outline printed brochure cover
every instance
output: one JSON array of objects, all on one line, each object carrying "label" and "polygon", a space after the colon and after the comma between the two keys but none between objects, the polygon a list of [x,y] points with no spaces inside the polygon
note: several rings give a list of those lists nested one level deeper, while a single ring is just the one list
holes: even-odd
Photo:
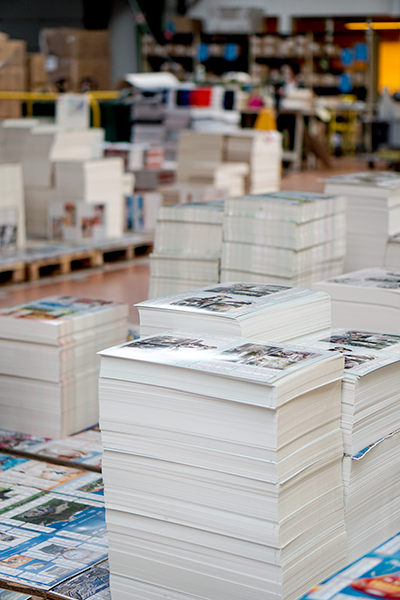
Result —
[{"label": "printed brochure cover", "polygon": [[382,288],[391,290],[395,292],[400,290],[400,270],[380,268],[378,266],[377,268],[365,269],[341,276],[333,278],[328,280],[329,283],[335,283],[343,285],[371,288]]},{"label": "printed brochure cover", "polygon": [[17,450],[21,451],[28,452],[38,444],[42,444],[48,441],[51,438],[43,438],[32,435],[0,429],[0,448],[4,449]]},{"label": "printed brochure cover", "polygon": [[[51,590],[50,597],[59,597],[70,598],[78,600],[88,600],[92,599],[101,600],[111,600],[109,581],[109,566],[108,561],[105,561],[91,568],[90,570],[67,581],[57,586]],[[2,600],[1,595],[0,600]]]},{"label": "printed brochure cover", "polygon": [[272,345],[252,340],[227,338],[208,335],[191,336],[184,332],[174,331],[141,339],[104,351],[103,355],[181,367],[243,379],[269,384],[275,383],[279,378],[318,361],[326,360],[330,353],[287,344],[283,345]]},{"label": "printed brochure cover", "polygon": [[143,307],[160,308],[171,310],[177,309],[185,311],[196,312],[222,313],[229,318],[239,317],[257,310],[267,309],[284,302],[295,301],[313,297],[320,298],[317,292],[304,288],[290,287],[292,286],[237,283],[227,283],[194,290],[189,293],[183,293],[145,301],[136,305],[139,309]]},{"label": "printed brochure cover", "polygon": [[374,351],[389,350],[400,350],[400,336],[392,334],[355,330],[337,329],[333,329],[329,336],[320,339],[319,341],[335,345],[356,347]]},{"label": "printed brochure cover", "polygon": [[343,175],[330,177],[325,180],[327,183],[342,184],[383,187],[392,188],[400,187],[400,174],[395,172],[384,171],[382,172],[362,172]]},{"label": "printed brochure cover", "polygon": [[39,498],[25,500],[11,507],[0,515],[0,532],[2,536],[2,545],[0,551],[0,578],[40,589],[48,589],[70,577],[107,558],[108,549],[104,507],[95,502],[54,493],[43,493]]},{"label": "printed brochure cover", "polygon": [[52,321],[64,318],[70,318],[79,315],[97,312],[111,306],[117,306],[117,304],[111,301],[95,300],[77,297],[65,296],[53,296],[0,310],[0,317],[11,317],[22,319]]},{"label": "printed brochure cover", "polygon": [[0,454],[0,481],[26,485],[43,490],[49,490],[66,483],[76,478],[82,477],[85,473],[83,470],[60,465],[53,464],[20,457],[15,457],[5,454]]},{"label": "printed brochure cover", "polygon": [[353,600],[357,598],[364,598],[370,600],[374,598],[392,600],[400,598],[400,533],[386,542],[324,582],[309,591],[301,600]]}]

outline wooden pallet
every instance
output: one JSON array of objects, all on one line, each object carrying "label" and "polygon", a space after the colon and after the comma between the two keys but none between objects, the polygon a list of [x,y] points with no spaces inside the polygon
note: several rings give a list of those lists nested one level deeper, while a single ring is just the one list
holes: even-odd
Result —
[{"label": "wooden pallet", "polygon": [[103,264],[101,258],[96,250],[87,250],[85,251],[74,252],[63,255],[38,259],[26,264],[26,276],[29,281],[33,281],[37,280],[41,277],[53,274],[67,274],[74,270],[81,268],[87,268],[99,266]]},{"label": "wooden pallet", "polygon": [[13,264],[0,264],[0,280],[7,280],[13,283],[24,281],[25,277],[25,262],[17,262]]}]

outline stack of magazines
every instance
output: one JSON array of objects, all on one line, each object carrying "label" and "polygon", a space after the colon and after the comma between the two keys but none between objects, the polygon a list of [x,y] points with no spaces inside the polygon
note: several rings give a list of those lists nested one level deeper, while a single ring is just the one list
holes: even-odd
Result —
[{"label": "stack of magazines", "polygon": [[0,400],[1,425],[6,429],[47,437],[59,438],[94,425],[98,420],[98,384],[99,358],[95,353],[111,344],[120,343],[126,339],[128,306],[107,301],[65,296],[53,296],[0,310],[0,379],[2,392]]},{"label": "stack of magazines", "polygon": [[111,592],[114,600],[130,597],[219,598],[268,598],[295,600],[313,585],[345,564],[346,540],[344,522],[341,464],[343,449],[340,427],[340,397],[343,357],[339,352],[313,352],[302,346],[275,344],[249,339],[171,331],[103,351],[100,382],[101,428],[104,448],[103,472],[109,541]]},{"label": "stack of magazines", "polygon": [[302,336],[326,332],[330,329],[330,300],[327,294],[307,289],[278,285],[239,283],[235,282],[206,287],[188,292],[150,300],[137,304],[140,320],[140,335],[149,335],[170,329],[178,328],[189,331],[201,331],[211,333],[248,337],[254,336],[280,342],[293,340]]},{"label": "stack of magazines", "polygon": [[328,293],[332,300],[332,327],[353,328],[396,334],[400,334],[400,270],[388,268],[369,268],[347,273],[341,276],[319,282],[313,285],[314,288]]},{"label": "stack of magazines", "polygon": [[347,250],[344,268],[347,272],[368,267],[382,267],[385,263],[385,254],[388,238],[400,232],[400,174],[395,172],[382,172],[366,173],[362,172],[328,178],[324,191],[328,194],[341,194],[347,198]]},{"label": "stack of magazines", "polygon": [[320,339],[309,337],[302,341],[317,351],[340,350],[345,357],[345,369],[342,384],[342,413],[341,422],[344,446],[343,472],[347,539],[347,561],[352,562],[400,529],[400,511],[396,503],[400,493],[400,481],[391,475],[400,458],[399,444],[400,418],[400,336],[366,331],[335,329],[327,336]]},{"label": "stack of magazines", "polygon": [[225,202],[225,210],[223,226],[223,242],[221,266],[221,281],[241,280],[245,281],[277,283],[308,286],[313,282],[325,277],[342,273],[345,250],[345,202],[343,198],[300,192],[285,192],[253,195],[229,199]]},{"label": "stack of magazines", "polygon": [[224,205],[223,201],[198,203],[180,204],[173,206],[163,206],[159,208],[155,234],[154,249],[150,259],[150,283],[149,298],[157,297],[179,292],[209,284],[219,282],[220,260],[222,241],[222,224]]}]

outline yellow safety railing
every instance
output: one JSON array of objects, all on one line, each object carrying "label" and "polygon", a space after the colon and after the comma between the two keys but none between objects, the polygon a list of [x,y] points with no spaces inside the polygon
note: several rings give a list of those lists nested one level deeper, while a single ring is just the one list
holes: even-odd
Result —
[{"label": "yellow safety railing", "polygon": [[[16,100],[25,101],[27,105],[27,116],[30,117],[33,113],[33,102],[38,101],[56,101],[59,94],[51,92],[22,92],[0,91],[0,100]],[[93,91],[85,93],[87,94],[92,113],[92,126],[97,128],[101,126],[101,115],[99,103],[99,100],[106,100],[117,99],[121,96],[119,91]]]}]

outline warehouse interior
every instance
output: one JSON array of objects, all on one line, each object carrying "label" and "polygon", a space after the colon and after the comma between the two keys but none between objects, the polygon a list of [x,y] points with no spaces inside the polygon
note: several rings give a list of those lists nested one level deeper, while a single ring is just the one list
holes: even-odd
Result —
[{"label": "warehouse interior", "polygon": [[0,1],[0,600],[337,600],[400,597],[400,0],[279,0],[6,0]]}]

